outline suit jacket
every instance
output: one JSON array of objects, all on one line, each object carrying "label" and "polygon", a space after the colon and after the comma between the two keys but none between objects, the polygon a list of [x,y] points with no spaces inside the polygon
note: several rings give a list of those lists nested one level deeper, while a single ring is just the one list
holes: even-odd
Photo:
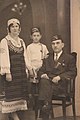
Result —
[{"label": "suit jacket", "polygon": [[57,62],[58,63],[55,63],[54,58],[54,53],[49,54],[49,57],[46,59],[45,59],[41,68],[38,73],[39,80],[41,76],[41,75],[46,73],[50,79],[50,80],[54,77],[58,75],[60,76],[61,80],[65,80],[64,79],[68,80],[74,78],[76,76],[77,72],[75,60],[73,56],[64,52],[63,52],[59,58]]}]

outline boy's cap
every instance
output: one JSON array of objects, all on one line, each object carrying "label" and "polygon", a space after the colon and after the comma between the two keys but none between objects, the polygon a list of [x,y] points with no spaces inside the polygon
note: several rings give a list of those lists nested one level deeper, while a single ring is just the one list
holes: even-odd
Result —
[{"label": "boy's cap", "polygon": [[40,28],[34,27],[36,28],[32,28],[31,30],[31,34],[33,34],[35,32],[40,32],[41,34]]},{"label": "boy's cap", "polygon": [[61,39],[59,40],[63,40],[62,39],[61,35],[54,35],[51,40],[51,42]]},{"label": "boy's cap", "polygon": [[18,20],[19,19],[13,18],[9,20],[8,21],[7,25],[9,26],[10,24],[17,23],[20,25],[20,21]]}]

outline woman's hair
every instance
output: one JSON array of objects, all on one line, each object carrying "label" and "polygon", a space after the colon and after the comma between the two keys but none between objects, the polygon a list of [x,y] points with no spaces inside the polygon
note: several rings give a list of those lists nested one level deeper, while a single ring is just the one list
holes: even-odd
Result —
[{"label": "woman's hair", "polygon": [[[11,28],[12,25],[13,27],[13,23],[11,23],[8,27],[9,34],[11,32],[10,28]],[[20,24],[17,23],[19,26],[20,29]]]}]

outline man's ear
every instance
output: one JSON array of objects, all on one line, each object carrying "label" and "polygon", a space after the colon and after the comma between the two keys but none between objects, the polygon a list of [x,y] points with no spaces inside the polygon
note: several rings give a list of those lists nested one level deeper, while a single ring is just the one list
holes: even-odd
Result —
[{"label": "man's ear", "polygon": [[62,43],[62,48],[64,48],[64,43]]}]

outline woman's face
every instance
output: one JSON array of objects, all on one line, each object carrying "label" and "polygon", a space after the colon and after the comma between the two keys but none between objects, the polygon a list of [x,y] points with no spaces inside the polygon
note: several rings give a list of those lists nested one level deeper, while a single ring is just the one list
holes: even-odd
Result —
[{"label": "woman's face", "polygon": [[20,31],[20,26],[16,23],[15,23],[11,25],[10,28],[10,34],[15,35],[13,36],[19,35]]}]

